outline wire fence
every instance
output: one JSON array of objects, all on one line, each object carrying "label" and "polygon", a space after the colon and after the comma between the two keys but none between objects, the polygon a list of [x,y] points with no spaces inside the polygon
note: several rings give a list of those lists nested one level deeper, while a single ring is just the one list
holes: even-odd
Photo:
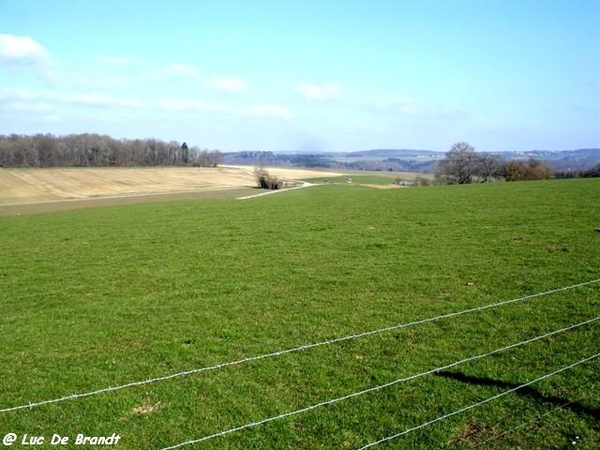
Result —
[{"label": "wire fence", "polygon": [[[325,401],[303,408],[287,412],[258,421],[252,422],[205,436],[182,442],[161,450],[170,450],[202,442],[261,425],[311,411],[321,407],[327,406],[383,389],[405,382],[448,369],[502,352],[535,342],[600,320],[600,316],[513,344],[501,347],[491,351],[467,358],[406,377],[400,378],[384,384]],[[501,396],[499,395],[453,413],[441,417],[427,423],[368,445],[364,448],[378,444],[439,421],[490,401]],[[554,372],[546,377],[551,376],[597,356],[595,356]],[[540,378],[519,387],[524,387],[544,378]],[[512,392],[518,388],[507,390],[506,394]]]},{"label": "wire fence", "polygon": [[563,372],[579,365],[600,357],[600,352],[591,356],[585,358],[528,382],[488,398],[447,414],[438,417],[416,426],[395,434],[370,443],[358,449],[359,450],[364,450],[392,440],[412,432],[426,427],[438,422],[449,418],[485,404],[519,390]]},{"label": "wire fence", "polygon": [[560,405],[556,406],[549,410],[529,420],[525,421],[514,427],[503,431],[483,440],[479,441],[472,446],[476,448],[514,432],[523,428],[532,422],[536,420],[540,420],[572,404],[572,401],[567,401]]},{"label": "wire fence", "polygon": [[493,303],[410,322],[403,323],[359,333],[351,334],[340,337],[296,347],[230,361],[147,379],[99,389],[81,393],[74,393],[57,398],[29,403],[0,409],[0,414],[15,411],[34,408],[46,405],[79,399],[159,382],[243,364],[264,359],[277,357],[292,353],[304,351],[315,348],[402,329],[486,310],[533,299],[590,285],[600,282],[600,278],[589,281],[575,284],[512,299]]},{"label": "wire fence", "polygon": [[[0,409],[0,413],[29,409],[45,405],[83,398],[148,384],[243,364],[248,362],[271,358],[346,341],[374,335],[486,310],[598,283],[600,279],[589,281],[512,299],[480,306],[427,318],[353,334],[314,343],[226,362],[167,375],[86,392],[73,394],[53,399]],[[345,395],[257,421],[251,422],[165,447],[161,450],[171,450],[225,436],[237,432],[301,414],[391,387],[398,384],[436,373],[470,362],[513,349],[599,321],[599,316],[569,326],[486,352],[405,377]],[[398,438],[488,403],[538,382],[600,357],[600,352],[504,392],[427,421],[418,425],[369,443],[358,450],[364,450]],[[502,436],[505,432],[481,442],[480,444]]]}]

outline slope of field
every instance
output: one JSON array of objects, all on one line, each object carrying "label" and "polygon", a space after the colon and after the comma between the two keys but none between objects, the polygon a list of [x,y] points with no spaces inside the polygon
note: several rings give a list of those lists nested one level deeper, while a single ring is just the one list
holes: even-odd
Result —
[{"label": "slope of field", "polygon": [[[100,204],[132,203],[132,197],[145,197],[137,200],[167,200],[175,198],[222,197],[231,192],[230,198],[246,194],[256,185],[252,167],[232,166],[215,168],[164,167],[156,168],[62,168],[40,169],[0,169],[0,205],[7,213],[16,212],[41,212]],[[296,180],[309,177],[340,175],[336,173],[280,168],[269,168],[270,173],[287,180]]]},{"label": "slope of field", "polygon": [[[600,321],[581,324],[600,317],[600,282],[536,296],[554,289],[600,279],[600,234],[593,230],[599,226],[600,183],[596,180],[555,181],[381,190],[339,185],[326,185],[243,201],[214,200],[147,203],[24,216],[0,217],[0,381],[0,434],[71,437],[120,435],[119,449],[167,448],[190,440],[205,439],[189,449],[352,449],[433,422],[374,448],[398,449],[543,448],[600,448],[600,363],[596,358],[472,409],[460,410],[600,353]],[[262,355],[373,330],[377,333],[266,357]],[[192,370],[197,372],[93,394],[86,393]],[[513,299],[523,300],[453,316],[449,314]],[[511,348],[515,344],[576,325],[573,329]]]},{"label": "slope of field", "polygon": [[127,196],[231,188],[251,185],[253,178],[243,171],[235,169],[166,168],[117,168],[113,169],[101,168],[55,168],[51,169],[4,169],[0,171],[0,204],[31,203],[49,201]]}]

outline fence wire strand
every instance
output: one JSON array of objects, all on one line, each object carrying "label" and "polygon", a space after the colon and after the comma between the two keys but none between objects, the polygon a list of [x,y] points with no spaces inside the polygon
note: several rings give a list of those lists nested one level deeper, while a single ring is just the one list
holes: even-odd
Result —
[{"label": "fence wire strand", "polygon": [[405,323],[396,324],[392,326],[344,336],[324,341],[313,343],[260,355],[198,368],[143,380],[81,393],[75,393],[58,398],[9,407],[0,409],[0,413],[29,409],[46,405],[84,398],[97,395],[168,380],[172,379],[243,364],[264,359],[277,357],[287,354],[303,351],[314,348],[392,331],[459,316],[528,300],[593,284],[600,282],[600,278],[590,281],[579,283],[513,299],[489,304],[460,311]]},{"label": "fence wire strand", "polygon": [[473,404],[450,413],[443,415],[431,420],[393,435],[381,439],[359,448],[358,450],[364,450],[373,447],[382,443],[387,442],[412,432],[426,427],[435,423],[449,418],[469,410],[483,405],[497,399],[538,382],[570,369],[579,365],[600,357],[600,353],[588,357],[567,366],[561,368],[550,373],[518,386]]},{"label": "fence wire strand", "polygon": [[185,446],[195,444],[215,438],[224,436],[239,431],[300,414],[314,410],[321,407],[326,406],[373,392],[404,382],[412,380],[460,365],[469,362],[484,358],[495,354],[521,346],[589,324],[600,320],[600,316],[591,319],[516,343],[505,346],[485,353],[470,357],[439,367],[406,377],[397,379],[387,383],[356,392],[340,397],[321,402],[304,408],[284,413],[261,420],[256,422],[252,422],[199,438],[193,439],[164,448],[161,450],[171,450]]},{"label": "fence wire strand", "polygon": [[557,411],[566,407],[573,403],[572,401],[568,401],[549,410],[542,414],[540,414],[527,421],[525,421],[518,425],[510,429],[504,431],[500,433],[494,435],[477,443],[472,447],[477,448],[489,442],[500,438],[506,435],[514,432],[523,428],[534,421],[542,419],[549,415],[553,414]]}]

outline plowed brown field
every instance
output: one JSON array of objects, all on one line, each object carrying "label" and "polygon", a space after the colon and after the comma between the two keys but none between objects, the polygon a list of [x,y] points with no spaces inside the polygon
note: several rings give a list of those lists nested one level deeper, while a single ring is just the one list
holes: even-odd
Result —
[{"label": "plowed brown field", "polygon": [[[67,209],[58,205],[73,204],[69,209],[79,203],[88,204],[95,200],[105,205],[110,198],[116,203],[129,202],[137,197],[160,198],[168,199],[177,197],[188,198],[192,195],[214,194],[220,197],[229,191],[235,196],[239,193],[254,188],[255,182],[252,167],[242,166],[225,166],[216,168],[165,167],[155,168],[59,168],[37,169],[0,169],[0,209],[6,210],[10,207],[22,207],[26,205],[44,205],[43,210],[48,210],[52,204],[57,204],[55,209]],[[283,179],[294,180],[312,177],[325,177],[339,175],[329,172],[275,168],[268,168],[269,172]]]}]

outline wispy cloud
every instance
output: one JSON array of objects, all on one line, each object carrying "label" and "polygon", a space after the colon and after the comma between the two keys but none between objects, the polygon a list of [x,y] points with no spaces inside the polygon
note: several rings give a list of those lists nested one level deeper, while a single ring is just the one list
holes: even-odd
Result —
[{"label": "wispy cloud", "polygon": [[44,109],[54,109],[66,104],[80,106],[86,106],[107,108],[111,107],[124,108],[142,108],[148,105],[144,102],[134,98],[121,97],[100,93],[81,92],[63,93],[56,91],[34,91],[26,89],[5,89],[0,91],[0,103],[5,104],[18,105],[21,110],[29,108],[32,110],[39,109],[42,105]]},{"label": "wispy cloud", "polygon": [[0,89],[0,103],[4,104],[14,102],[48,102],[52,103],[61,101],[64,97],[57,93],[49,91],[40,92],[22,88],[9,88],[7,89]]},{"label": "wispy cloud", "polygon": [[294,115],[293,111],[289,108],[277,105],[270,105],[267,104],[263,105],[252,105],[245,110],[251,115],[258,118],[265,118],[269,117],[280,118],[288,119],[293,117]]},{"label": "wispy cloud", "polygon": [[113,72],[104,73],[100,76],[94,76],[91,70],[70,73],[63,71],[54,74],[53,79],[56,82],[66,86],[76,87],[80,89],[98,90],[122,88],[136,83],[136,77],[125,73],[111,73]]},{"label": "wispy cloud", "polygon": [[29,36],[18,36],[7,34],[0,34],[0,62],[2,65],[15,66],[42,65],[50,61],[50,53],[39,43]]},{"label": "wispy cloud", "polygon": [[25,89],[2,89],[0,92],[0,109],[4,111],[23,113],[33,113],[42,114],[51,113],[55,111],[53,103],[58,97],[51,95],[42,96]]},{"label": "wispy cloud", "polygon": [[2,110],[19,113],[32,113],[44,115],[55,112],[56,110],[55,106],[51,104],[46,102],[36,101],[13,101],[2,105]]},{"label": "wispy cloud", "polygon": [[205,86],[211,89],[227,92],[239,92],[246,91],[248,87],[247,83],[243,78],[232,76],[226,77],[210,76],[205,82]]},{"label": "wispy cloud", "polygon": [[160,99],[155,101],[155,106],[163,110],[178,112],[216,112],[227,113],[232,112],[232,108],[229,105],[217,103],[212,103],[197,99]]},{"label": "wispy cloud", "polygon": [[286,107],[273,104],[261,104],[232,106],[224,103],[206,101],[198,98],[171,98],[159,97],[152,99],[146,99],[109,94],[101,92],[65,92],[54,90],[0,89],[0,110],[18,113],[20,112],[49,113],[61,111],[66,107],[74,107],[78,111],[101,108],[118,113],[128,110],[142,113],[159,111],[173,113],[173,117],[181,117],[176,114],[191,114],[216,113],[232,117],[242,117],[288,119],[294,117],[294,112]]},{"label": "wispy cloud", "polygon": [[441,118],[458,119],[468,117],[467,111],[457,108],[453,108],[441,105],[426,105],[420,104],[409,98],[396,100],[378,100],[364,105],[364,109],[370,112],[378,114],[394,115],[415,118]]},{"label": "wispy cloud", "polygon": [[166,66],[166,72],[173,74],[188,76],[196,76],[200,73],[196,68],[188,64],[180,63],[174,63]]},{"label": "wispy cloud", "polygon": [[61,97],[55,93],[39,93],[27,89],[14,88],[10,89],[0,89],[0,113],[5,114],[9,117],[24,117],[28,119],[34,119],[36,123],[54,121],[59,117],[57,114],[57,102],[61,102]]},{"label": "wispy cloud", "polygon": [[134,98],[119,97],[101,93],[74,93],[67,99],[72,103],[88,106],[99,107],[108,107],[131,108],[140,108],[145,106],[144,102]]},{"label": "wispy cloud", "polygon": [[344,92],[342,87],[336,83],[329,83],[320,85],[308,82],[302,82],[297,87],[297,91],[305,97],[306,99],[315,101],[324,101],[334,99],[340,97]]}]

